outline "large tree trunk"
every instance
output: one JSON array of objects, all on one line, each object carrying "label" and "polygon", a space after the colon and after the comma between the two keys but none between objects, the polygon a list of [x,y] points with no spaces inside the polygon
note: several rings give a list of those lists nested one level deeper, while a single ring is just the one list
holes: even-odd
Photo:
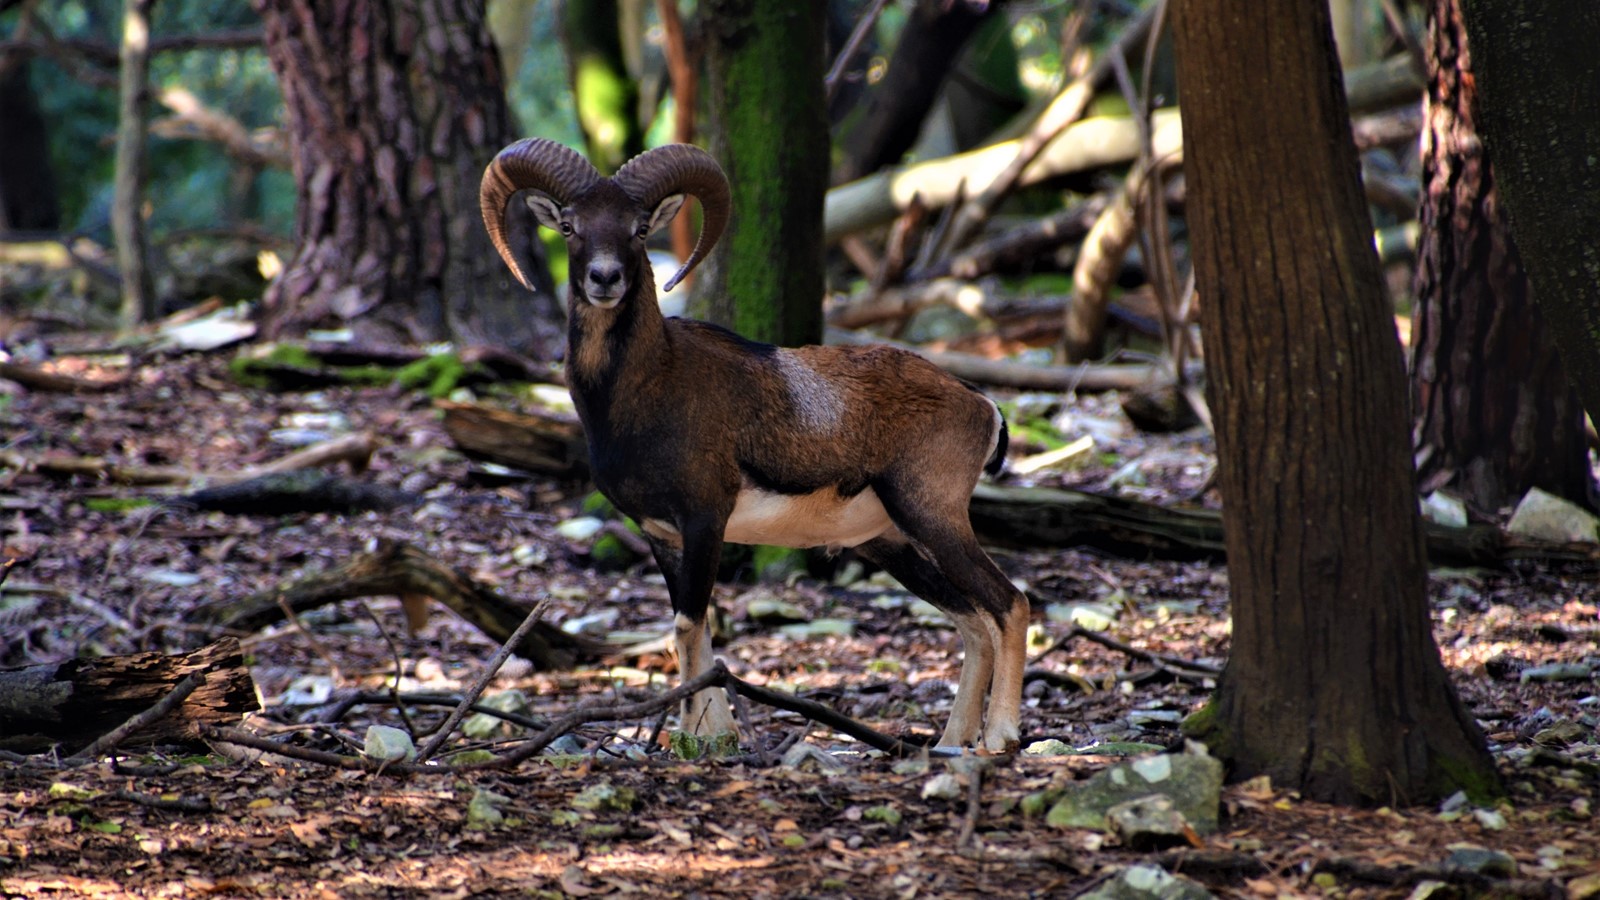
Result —
[{"label": "large tree trunk", "polygon": [[732,186],[733,210],[726,236],[705,267],[695,291],[694,315],[729,327],[750,339],[789,345],[819,343],[822,337],[823,263],[822,217],[828,174],[829,138],[824,99],[824,5],[783,0],[709,0],[701,7],[713,119],[712,151],[726,169]]},{"label": "large tree trunk", "polygon": [[[254,0],[264,21],[268,53],[284,93],[297,188],[296,253],[265,297],[267,333],[297,332],[310,327],[351,327],[368,344],[452,340],[536,353],[552,352],[559,343],[561,314],[543,258],[531,261],[539,289],[532,297],[510,278],[486,239],[476,199],[485,163],[512,138],[497,54],[485,24],[482,0]],[[538,248],[537,242],[517,241],[516,245]]]},{"label": "large tree trunk", "polygon": [[1463,788],[1478,796],[1497,790],[1496,774],[1480,733],[1453,690],[1433,641],[1426,601],[1424,545],[1409,454],[1402,359],[1381,285],[1326,5],[1284,0],[1181,0],[1176,31],[1197,288],[1206,299],[1204,329],[1209,403],[1215,420],[1232,602],[1234,643],[1212,704],[1190,720],[1190,729],[1227,762],[1235,780],[1263,774],[1309,798],[1344,803],[1421,803]]},{"label": "large tree trunk", "polygon": [[1497,180],[1531,281],[1572,383],[1590,413],[1600,412],[1600,255],[1594,243],[1600,228],[1600,166],[1600,94],[1594,89],[1600,82],[1600,5],[1588,0],[1530,2],[1526,0],[1462,0],[1473,51],[1474,78],[1479,91],[1478,126],[1496,163]]},{"label": "large tree trunk", "polygon": [[1483,515],[1515,503],[1532,486],[1589,506],[1592,486],[1583,409],[1566,379],[1543,316],[1530,297],[1527,279],[1496,188],[1493,168],[1477,136],[1472,65],[1458,0],[1432,0],[1429,11],[1428,69],[1430,81],[1422,149],[1424,195],[1418,212],[1423,231],[1418,250],[1412,360],[1418,474],[1424,492],[1446,487]]}]

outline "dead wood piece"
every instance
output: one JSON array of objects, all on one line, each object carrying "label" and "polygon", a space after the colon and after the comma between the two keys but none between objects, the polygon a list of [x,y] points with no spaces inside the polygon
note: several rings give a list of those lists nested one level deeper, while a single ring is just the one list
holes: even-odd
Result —
[{"label": "dead wood piece", "polygon": [[1124,393],[1120,399],[1120,405],[1124,413],[1133,424],[1142,431],[1150,433],[1173,433],[1186,430],[1202,423],[1189,395],[1175,383],[1169,381],[1146,385]]},{"label": "dead wood piece", "polygon": [[[979,483],[969,505],[973,526],[982,541],[998,546],[1031,549],[1086,546],[1127,557],[1172,559],[1183,561],[1224,561],[1226,552],[1220,511],[1200,508],[1168,508],[1127,498],[1043,487],[1013,487]],[[1492,525],[1449,527],[1425,522],[1429,560],[1433,565],[1494,567],[1515,560],[1585,563],[1600,559],[1600,549],[1594,545],[1535,542],[1508,536]]]},{"label": "dead wood piece", "polygon": [[435,405],[444,412],[444,428],[458,448],[467,454],[535,473],[575,479],[589,477],[588,454],[582,427],[576,419],[545,413],[523,413],[472,404],[440,401]]},{"label": "dead wood piece", "polygon": [[384,511],[420,503],[421,498],[413,493],[383,485],[355,481],[317,471],[299,470],[264,474],[242,481],[200,490],[179,498],[176,503],[207,511],[274,516],[306,512],[327,512],[347,514],[371,510]]},{"label": "dead wood piece", "polygon": [[15,452],[0,451],[0,467],[32,471],[57,477],[85,477],[117,484],[137,486],[169,485],[192,480],[195,476],[192,471],[174,467],[157,467],[120,464],[96,457],[54,456],[31,458]]},{"label": "dead wood piece", "polygon": [[[297,614],[342,600],[373,596],[426,595],[445,605],[497,643],[505,643],[526,618],[528,610],[409,545],[397,542],[383,542],[376,550],[356,556],[329,571],[314,574],[235,602],[218,604],[201,613],[209,621],[235,631],[253,632],[285,619],[285,608]],[[603,643],[567,633],[548,623],[538,623],[514,649],[517,654],[542,670],[567,670],[580,661],[598,658],[606,649]]]},{"label": "dead wood piece", "polygon": [[90,379],[45,370],[39,367],[8,361],[0,361],[0,378],[6,378],[32,390],[53,393],[103,393],[119,389],[125,386],[128,380],[126,376],[113,379]]},{"label": "dead wood piece", "polygon": [[117,726],[156,705],[189,675],[204,675],[204,680],[170,714],[151,720],[121,739],[123,745],[145,746],[196,741],[201,724],[228,724],[259,708],[257,693],[236,638],[226,638],[185,654],[140,653],[0,670],[0,748],[34,753],[57,745],[71,752],[82,749]]},{"label": "dead wood piece", "polygon": [[1108,201],[1104,196],[1097,195],[1089,200],[1045,218],[1027,222],[975,244],[958,255],[938,258],[926,267],[913,270],[907,278],[913,282],[945,277],[972,279],[1005,269],[1034,265],[1040,257],[1044,257],[1062,247],[1081,241]]}]

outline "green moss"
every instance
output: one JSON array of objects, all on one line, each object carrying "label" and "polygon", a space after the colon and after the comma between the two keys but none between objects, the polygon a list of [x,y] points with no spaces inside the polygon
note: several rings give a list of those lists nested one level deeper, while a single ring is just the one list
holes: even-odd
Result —
[{"label": "green moss", "polygon": [[133,497],[131,498],[89,498],[84,502],[87,509],[94,512],[109,513],[121,513],[145,507],[157,505],[157,501],[149,498]]},{"label": "green moss", "polygon": [[407,365],[390,374],[385,370],[386,377],[392,378],[394,382],[408,389],[423,389],[431,398],[444,398],[458,386],[469,369],[455,354],[442,353],[432,355]]},{"label": "green moss", "polygon": [[1491,805],[1506,796],[1505,787],[1492,763],[1486,759],[1465,759],[1436,752],[1432,757],[1427,785],[1428,791],[1432,799],[1448,797],[1458,790],[1463,791],[1473,803],[1482,806]]}]

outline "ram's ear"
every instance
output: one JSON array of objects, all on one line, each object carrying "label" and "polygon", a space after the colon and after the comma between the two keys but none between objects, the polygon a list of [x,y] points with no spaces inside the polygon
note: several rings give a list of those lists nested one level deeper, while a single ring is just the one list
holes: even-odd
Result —
[{"label": "ram's ear", "polygon": [[685,200],[686,195],[679,193],[669,195],[658,203],[650,218],[647,231],[652,234],[669,224],[680,210]]},{"label": "ram's ear", "polygon": [[532,211],[540,224],[553,230],[560,230],[561,214],[561,208],[559,204],[546,194],[536,191],[531,191],[526,194],[526,204]]}]

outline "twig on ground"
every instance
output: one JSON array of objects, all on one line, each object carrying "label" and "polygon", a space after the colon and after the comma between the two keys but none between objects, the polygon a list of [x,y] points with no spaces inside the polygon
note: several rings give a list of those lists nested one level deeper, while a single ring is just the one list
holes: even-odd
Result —
[{"label": "twig on ground", "polygon": [[416,740],[418,733],[416,726],[405,706],[399,699],[399,686],[403,677],[403,660],[399,647],[381,621],[366,602],[362,601],[358,604],[375,626],[390,649],[394,665],[394,676],[389,685],[389,694],[393,701],[394,707],[412,740]]},{"label": "twig on ground", "polygon": [[1140,649],[1100,633],[1075,626],[1049,648],[1036,656],[1033,662],[1064,648],[1077,638],[1083,638],[1129,656],[1151,663],[1160,667],[1207,677],[1216,677],[1222,673],[1219,667]]},{"label": "twig on ground", "polygon": [[958,850],[972,845],[980,813],[984,766],[973,766],[968,773],[970,779],[967,800],[967,805],[961,829],[956,840],[956,846]]},{"label": "twig on ground", "polygon": [[106,795],[110,799],[121,800],[154,809],[169,811],[202,813],[212,811],[213,807],[209,799],[205,796],[186,797],[180,796],[172,797],[155,795],[123,789],[119,789]]},{"label": "twig on ground", "polygon": [[[633,703],[603,705],[585,704],[560,717],[518,747],[491,761],[458,765],[423,765],[454,726],[442,728],[419,754],[417,763],[387,763],[381,771],[395,775],[440,774],[507,768],[539,754],[557,738],[591,722],[637,719],[660,714],[701,690],[719,686],[769,706],[796,713],[894,756],[913,756],[926,749],[893,738],[815,702],[762,688],[739,679],[718,662],[708,671],[654,697]],[[378,764],[359,758],[280,743],[231,727],[206,726],[201,733],[207,738],[345,770],[375,771]],[[493,662],[487,670],[491,673],[498,664]]]},{"label": "twig on ground", "polygon": [[164,717],[176,709],[207,680],[205,674],[197,672],[187,675],[178,682],[167,695],[148,708],[131,717],[121,725],[97,739],[87,747],[62,761],[63,766],[74,767],[87,764],[111,753],[120,743],[139,730]]},{"label": "twig on ground", "polygon": [[461,702],[418,754],[418,763],[425,763],[432,758],[442,744],[465,716],[470,706],[476,702],[489,682],[530,631],[537,625],[550,600],[547,596],[540,599],[530,611],[522,623],[502,645],[480,674],[478,679],[464,695]]}]

